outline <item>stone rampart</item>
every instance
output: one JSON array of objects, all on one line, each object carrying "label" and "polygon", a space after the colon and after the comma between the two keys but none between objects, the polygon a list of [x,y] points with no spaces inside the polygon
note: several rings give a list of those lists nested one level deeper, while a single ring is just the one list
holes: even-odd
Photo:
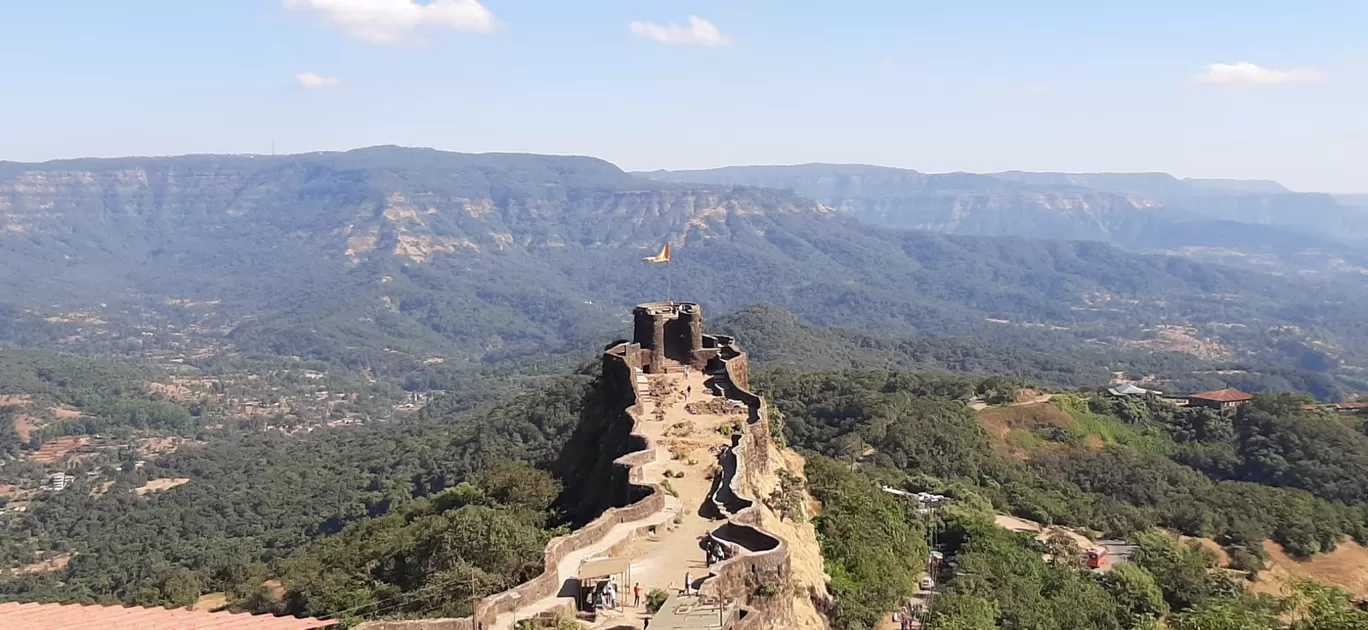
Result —
[{"label": "stone rampart", "polygon": [[715,565],[701,588],[703,595],[741,603],[747,613],[736,620],[732,628],[753,628],[765,623],[777,623],[793,615],[791,598],[763,594],[762,585],[778,588],[788,582],[791,555],[783,539],[761,528],[761,513],[748,489],[758,487],[757,477],[770,471],[772,448],[765,401],[748,390],[748,365],[745,354],[737,349],[732,339],[718,336],[703,343],[716,343],[720,353],[709,363],[710,372],[725,378],[725,389],[728,397],[744,403],[748,410],[748,423],[722,460],[723,480],[710,499],[728,517],[727,522],[709,534],[716,540],[737,545],[745,551]]},{"label": "stone rampart", "polygon": [[641,467],[655,461],[655,451],[649,439],[639,433],[640,396],[635,383],[635,368],[639,366],[639,345],[624,342],[608,348],[603,354],[603,378],[625,394],[607,413],[620,414],[632,421],[631,450],[613,461],[614,466],[623,469],[626,474],[613,477],[626,479],[629,487],[618,490],[623,496],[645,496],[640,500],[627,506],[609,508],[600,516],[578,530],[550,541],[544,553],[544,571],[537,577],[506,591],[488,596],[476,603],[473,616],[465,618],[367,622],[358,627],[364,630],[487,630],[499,615],[516,610],[521,606],[557,595],[562,587],[559,568],[561,561],[571,553],[602,542],[609,531],[619,524],[642,520],[665,509],[665,493],[658,485],[645,483]]},{"label": "stone rampart", "polygon": [[[543,574],[512,589],[483,598],[475,605],[475,614],[468,618],[369,622],[359,626],[365,630],[488,630],[500,615],[560,593],[559,565],[568,554],[603,541],[615,525],[644,519],[665,509],[665,494],[659,486],[645,483],[641,467],[655,461],[655,451],[649,439],[639,433],[642,408],[636,377],[639,370],[647,371],[667,360],[681,360],[720,378],[727,397],[747,405],[748,422],[721,460],[723,471],[708,497],[709,506],[727,520],[710,534],[715,540],[736,545],[743,551],[715,565],[700,589],[703,595],[740,603],[739,614],[728,626],[729,630],[748,630],[781,624],[793,615],[791,597],[769,595],[761,586],[776,587],[787,583],[790,569],[789,549],[782,539],[761,527],[762,516],[749,489],[759,487],[758,477],[771,472],[773,451],[766,402],[748,389],[748,360],[729,336],[700,335],[701,317],[695,305],[668,305],[686,315],[668,331],[651,312],[660,305],[642,305],[635,322],[637,341],[612,343],[603,353],[603,380],[625,394],[604,412],[621,415],[632,422],[629,451],[612,462],[626,475],[614,474],[613,479],[626,479],[626,487],[610,491],[644,498],[623,507],[612,507],[575,532],[552,540],[545,549]],[[640,342],[643,336],[661,342],[647,347]]]}]

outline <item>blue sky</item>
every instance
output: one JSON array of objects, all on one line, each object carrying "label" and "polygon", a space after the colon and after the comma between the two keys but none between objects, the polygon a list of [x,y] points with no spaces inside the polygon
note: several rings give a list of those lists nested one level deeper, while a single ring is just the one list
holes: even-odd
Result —
[{"label": "blue sky", "polygon": [[1078,2],[867,0],[435,0],[426,8],[406,0],[7,0],[0,9],[0,159],[30,161],[65,157],[205,153],[305,152],[392,143],[462,151],[514,151],[596,155],[629,169],[692,168],[755,163],[860,162],[939,172],[961,170],[1168,171],[1180,176],[1270,178],[1301,190],[1368,193],[1368,3],[1363,0]]}]

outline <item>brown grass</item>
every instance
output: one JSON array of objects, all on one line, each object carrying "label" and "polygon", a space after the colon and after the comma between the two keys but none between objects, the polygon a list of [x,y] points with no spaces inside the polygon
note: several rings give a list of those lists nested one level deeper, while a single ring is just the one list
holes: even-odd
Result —
[{"label": "brown grass", "polygon": [[197,400],[197,395],[192,390],[182,383],[177,382],[169,383],[149,382],[144,385],[148,392],[160,395],[170,400],[182,402]]},{"label": "brown grass", "polygon": [[978,413],[979,422],[994,440],[994,448],[999,455],[1019,460],[1025,460],[1030,454],[1008,444],[1008,437],[1015,431],[1029,432],[1035,429],[1045,427],[1066,427],[1074,425],[1075,421],[1069,414],[1046,402],[1042,402],[987,409]]},{"label": "brown grass", "polygon": [[1153,338],[1140,340],[1124,340],[1121,345],[1133,347],[1141,347],[1156,350],[1185,353],[1201,358],[1212,359],[1233,357],[1231,349],[1216,341],[1197,337],[1195,328],[1183,326],[1162,325],[1155,328]]},{"label": "brown grass", "polygon": [[1368,596],[1368,550],[1352,541],[1341,542],[1333,552],[1318,554],[1305,562],[1291,558],[1276,542],[1264,541],[1266,568],[1251,589],[1256,592],[1280,594],[1288,581],[1298,579],[1309,579],[1344,589],[1360,599]]},{"label": "brown grass", "polygon": [[[1359,599],[1368,598],[1368,549],[1351,540],[1340,542],[1334,551],[1317,555],[1308,560],[1303,561],[1290,557],[1277,542],[1264,541],[1265,567],[1255,582],[1249,585],[1251,592],[1275,595],[1287,595],[1286,588],[1290,582],[1300,579],[1309,579],[1346,590]],[[1196,541],[1216,556],[1218,566],[1225,567],[1229,565],[1229,556],[1223,548],[1210,538],[1179,537],[1185,543]]]},{"label": "brown grass", "polygon": [[58,420],[74,419],[81,416],[81,412],[77,410],[58,406],[49,407],[49,412]]},{"label": "brown grass", "polygon": [[141,456],[150,459],[154,459],[159,456],[173,452],[186,441],[184,438],[172,436],[170,437],[144,438],[136,441],[136,446]]},{"label": "brown grass", "polygon": [[33,432],[42,427],[31,416],[25,415],[16,415],[13,420],[13,427],[15,432],[21,440],[27,442],[30,438]]},{"label": "brown grass", "polygon": [[[755,504],[761,508],[761,526],[786,542],[790,555],[790,578],[788,587],[793,599],[795,618],[782,626],[769,626],[807,630],[815,630],[827,627],[808,594],[813,590],[824,594],[830,578],[826,573],[818,539],[810,519],[815,513],[811,506],[817,502],[804,490],[804,504],[810,509],[805,520],[781,520],[762,501]],[[801,455],[790,449],[770,451],[777,455],[769,474],[759,475],[752,490],[759,497],[767,496],[780,485],[777,468],[782,467],[802,478],[806,464]]]},{"label": "brown grass", "polygon": [[226,593],[222,592],[216,592],[203,595],[197,599],[195,603],[189,608],[196,611],[212,611],[225,608],[228,604],[228,599]]},{"label": "brown grass", "polygon": [[63,569],[69,564],[72,554],[62,554],[43,561],[23,566],[13,570],[16,575],[51,572]]},{"label": "brown grass", "polygon": [[188,483],[191,480],[187,478],[167,478],[151,480],[146,484],[138,488],[133,489],[132,492],[138,496],[142,497],[154,492],[162,491]]}]

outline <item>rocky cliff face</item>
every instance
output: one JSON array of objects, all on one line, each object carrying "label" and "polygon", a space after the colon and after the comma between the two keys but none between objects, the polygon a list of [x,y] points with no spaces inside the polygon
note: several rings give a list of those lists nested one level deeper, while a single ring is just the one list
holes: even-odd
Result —
[{"label": "rocky cliff face", "polygon": [[142,241],[178,249],[178,240],[261,237],[267,243],[305,245],[318,253],[354,263],[380,252],[422,263],[441,253],[493,251],[511,248],[616,245],[656,247],[662,231],[693,227],[705,231],[730,215],[820,211],[820,207],[791,195],[668,185],[635,178],[598,159],[518,155],[475,156],[431,151],[379,147],[348,152],[284,156],[193,156],[178,158],[62,161],[40,164],[0,163],[0,235],[63,238],[76,244],[100,231],[123,230],[124,242],[112,234],[108,244],[135,245]]},{"label": "rocky cliff face", "polygon": [[1357,212],[1328,195],[1290,192],[1273,182],[1216,180],[1181,180],[1164,173],[1101,173],[1089,174],[1006,172],[987,175],[960,173],[930,175],[907,170],[868,166],[813,164],[783,167],[732,167],[702,171],[655,172],[642,174],[660,181],[785,188],[795,191],[875,225],[933,230],[946,233],[1101,241],[1140,251],[1161,251],[1211,259],[1210,248],[1244,255],[1219,257],[1223,262],[1286,270],[1336,271],[1344,260],[1358,266],[1368,261],[1357,245],[1368,242],[1368,214]]}]

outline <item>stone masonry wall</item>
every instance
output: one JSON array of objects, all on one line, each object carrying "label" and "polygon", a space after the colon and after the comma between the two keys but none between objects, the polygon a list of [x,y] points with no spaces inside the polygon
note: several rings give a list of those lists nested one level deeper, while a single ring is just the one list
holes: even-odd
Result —
[{"label": "stone masonry wall", "polygon": [[523,603],[533,602],[556,595],[560,591],[559,564],[568,554],[600,542],[611,529],[620,523],[641,520],[665,508],[665,494],[659,486],[644,483],[641,467],[654,461],[655,452],[648,438],[638,433],[640,405],[635,387],[633,364],[638,361],[638,355],[629,344],[624,343],[609,349],[603,355],[605,379],[629,379],[624,391],[631,392],[629,400],[623,400],[619,411],[633,421],[632,437],[635,450],[614,460],[614,464],[627,470],[625,477],[634,488],[623,489],[623,493],[642,492],[647,496],[639,502],[620,508],[610,508],[587,525],[570,534],[553,539],[547,546],[544,556],[544,569],[541,575],[510,590],[489,596],[476,603],[474,616],[468,618],[367,622],[357,627],[363,630],[483,630],[490,627],[500,614],[514,610]]},{"label": "stone masonry wall", "polygon": [[[752,630],[793,618],[792,599],[784,597],[766,597],[756,594],[760,584],[781,585],[789,579],[790,554],[785,541],[760,527],[761,516],[749,489],[757,487],[756,478],[771,471],[773,451],[766,402],[748,390],[748,360],[729,337],[705,335],[703,340],[689,345],[707,348],[707,368],[725,378],[728,396],[748,406],[748,423],[734,443],[724,479],[708,499],[728,520],[711,534],[717,539],[742,545],[750,551],[714,565],[700,591],[705,595],[739,603],[744,614],[733,620],[727,630]],[[642,501],[620,508],[611,508],[586,526],[570,534],[551,540],[545,552],[545,569],[539,577],[504,592],[486,597],[476,604],[474,615],[470,618],[368,622],[358,627],[367,630],[486,630],[500,614],[516,609],[520,605],[556,595],[560,589],[558,565],[569,553],[597,543],[617,524],[640,520],[665,508],[665,494],[659,486],[645,483],[640,467],[653,461],[655,454],[649,440],[638,432],[641,409],[634,371],[651,360],[653,352],[636,343],[615,343],[604,352],[604,379],[628,380],[630,397],[609,413],[623,413],[633,421],[632,436],[634,449],[613,462],[626,469],[627,493],[638,491],[647,493]],[[646,323],[638,319],[638,329]]]},{"label": "stone masonry wall", "polygon": [[752,552],[735,556],[714,566],[712,575],[701,588],[702,594],[741,603],[748,614],[733,624],[732,628],[757,628],[763,624],[780,622],[793,617],[792,600],[785,597],[766,597],[756,594],[760,585],[780,586],[788,581],[790,569],[790,553],[784,540],[760,527],[761,516],[748,489],[756,487],[754,478],[770,470],[772,449],[765,401],[748,390],[743,384],[748,382],[748,364],[743,353],[736,349],[730,339],[724,339],[718,360],[728,381],[728,396],[748,405],[748,423],[732,450],[735,455],[735,467],[725,485],[731,500],[714,499],[714,503],[725,512],[729,506],[746,506],[729,516],[727,523],[712,533],[716,539],[740,544]]}]

